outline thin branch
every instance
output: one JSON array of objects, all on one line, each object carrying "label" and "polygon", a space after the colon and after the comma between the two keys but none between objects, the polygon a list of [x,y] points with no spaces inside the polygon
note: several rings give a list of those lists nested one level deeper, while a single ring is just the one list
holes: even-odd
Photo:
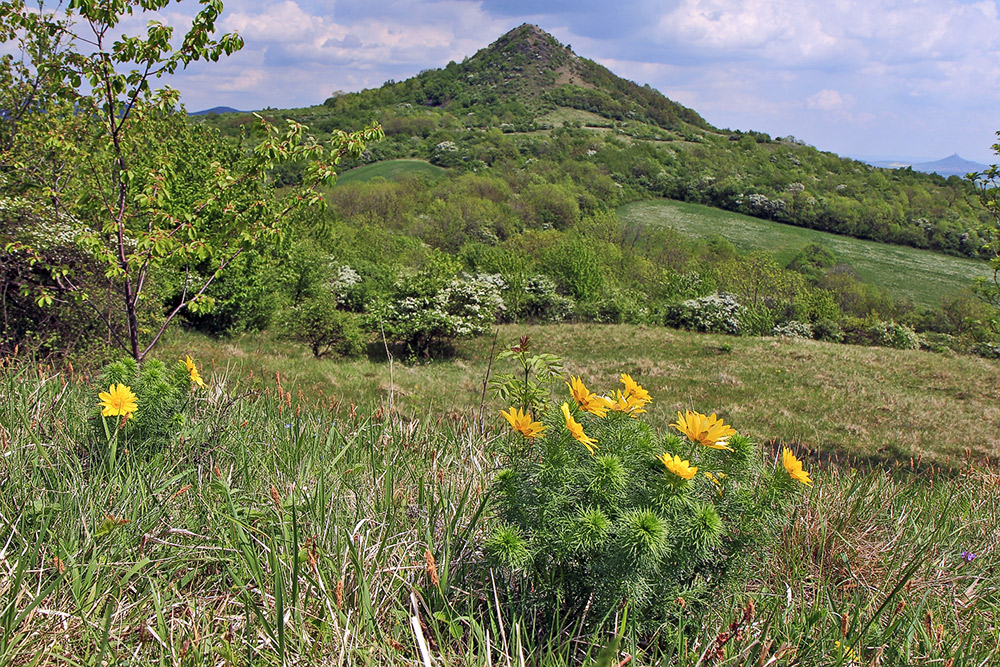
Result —
[{"label": "thin branch", "polygon": [[193,301],[203,294],[222,270],[237,257],[243,252],[243,248],[239,248],[236,252],[223,262],[219,266],[197,292],[189,299],[183,299],[167,316],[165,320],[155,335],[145,349],[140,353],[143,359],[156,344],[174,317],[189,303]]}]

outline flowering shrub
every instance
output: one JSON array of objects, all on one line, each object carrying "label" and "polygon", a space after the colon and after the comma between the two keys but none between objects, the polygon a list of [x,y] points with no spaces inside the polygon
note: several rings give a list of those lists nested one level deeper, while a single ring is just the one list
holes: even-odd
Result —
[{"label": "flowering shrub", "polygon": [[194,361],[188,357],[169,366],[158,360],[148,360],[140,366],[130,357],[106,365],[99,379],[99,405],[102,417],[95,425],[95,437],[98,443],[107,443],[112,434],[126,438],[133,450],[140,446],[163,446],[184,420],[183,413],[193,391],[202,391],[208,387]]},{"label": "flowering shrub", "polygon": [[741,307],[736,297],[732,293],[718,292],[705,297],[691,299],[669,307],[665,317],[665,325],[697,331],[738,335],[742,332]]},{"label": "flowering shrub", "polygon": [[373,315],[384,329],[386,337],[396,343],[404,345],[414,354],[420,353],[428,358],[435,345],[446,344],[455,339],[483,334],[495,323],[498,316],[505,308],[499,286],[502,282],[497,276],[491,274],[471,276],[465,275],[453,279],[432,295],[426,296],[415,295],[384,303],[374,309]]},{"label": "flowering shrub", "polygon": [[494,484],[497,520],[485,548],[495,568],[510,581],[512,600],[546,614],[560,614],[560,622],[594,623],[627,604],[630,618],[647,631],[668,620],[684,606],[708,602],[712,594],[729,585],[742,583],[789,517],[788,507],[802,486],[814,483],[791,451],[783,450],[781,462],[764,462],[760,448],[714,415],[680,412],[671,432],[659,435],[638,418],[654,400],[644,388],[623,373],[622,388],[607,396],[591,392],[579,377],[568,383],[571,399],[537,420],[512,408],[504,415],[514,431],[507,466],[497,474]]},{"label": "flowering shrub", "polygon": [[785,337],[811,339],[813,338],[813,329],[811,324],[807,322],[802,322],[795,320],[791,320],[783,324],[775,326],[772,331],[772,335]]},{"label": "flowering shrub", "polygon": [[525,282],[521,299],[520,307],[515,315],[520,318],[524,318],[531,322],[562,322],[574,314],[575,304],[572,298],[558,294],[555,282],[546,275],[539,274],[528,278]]}]

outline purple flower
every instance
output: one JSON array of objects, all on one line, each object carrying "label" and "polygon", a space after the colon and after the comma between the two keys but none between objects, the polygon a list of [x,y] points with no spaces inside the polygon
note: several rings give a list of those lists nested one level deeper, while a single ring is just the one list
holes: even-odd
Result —
[{"label": "purple flower", "polygon": [[963,550],[960,555],[960,558],[966,563],[970,562],[976,558],[976,554],[966,550]]}]

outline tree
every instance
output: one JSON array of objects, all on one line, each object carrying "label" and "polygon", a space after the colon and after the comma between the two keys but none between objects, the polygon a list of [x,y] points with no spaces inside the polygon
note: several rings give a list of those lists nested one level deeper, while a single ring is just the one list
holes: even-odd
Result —
[{"label": "tree", "polygon": [[[359,157],[366,143],[383,137],[377,124],[355,133],[334,132],[326,145],[311,138],[303,125],[290,121],[281,129],[258,116],[264,140],[251,150],[230,150],[217,139],[187,126],[176,90],[152,87],[155,80],[197,61],[215,61],[242,48],[242,38],[232,33],[216,37],[216,23],[223,9],[221,0],[200,0],[200,9],[180,41],[171,27],[151,19],[143,36],[120,35],[124,18],[155,12],[170,4],[170,0],[70,0],[64,17],[46,10],[42,3],[30,7],[22,0],[0,1],[0,39],[16,43],[21,56],[0,59],[0,81],[15,93],[0,101],[17,123],[0,131],[0,178],[21,204],[67,212],[81,224],[79,247],[103,267],[119,298],[120,312],[100,315],[112,338],[140,363],[180,312],[211,309],[205,290],[240,254],[284,233],[288,213],[301,206],[323,204],[317,187],[334,183],[336,167],[344,157]],[[90,293],[66,267],[56,266],[48,272],[52,282],[39,290],[39,303],[70,296],[87,303]],[[144,328],[139,322],[144,312],[158,307],[144,296],[151,282],[170,273],[179,276],[180,287],[169,307]],[[268,183],[268,175],[277,164],[305,162],[301,183],[278,198]],[[5,248],[32,263],[48,261],[32,244],[13,239]]]},{"label": "tree", "polygon": [[[967,178],[972,181],[977,191],[979,201],[988,214],[988,222],[978,234],[989,251],[992,274],[992,279],[981,279],[977,286],[977,293],[981,299],[995,309],[1000,311],[1000,190],[1000,165],[994,164],[983,172],[968,174]],[[994,153],[1000,155],[1000,142],[991,146]],[[996,332],[1000,327],[995,319],[990,323]],[[996,134],[1000,138],[1000,131]]]}]

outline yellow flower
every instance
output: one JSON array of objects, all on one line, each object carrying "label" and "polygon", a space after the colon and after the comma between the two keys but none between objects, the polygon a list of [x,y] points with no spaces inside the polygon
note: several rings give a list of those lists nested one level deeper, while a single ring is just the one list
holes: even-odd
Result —
[{"label": "yellow flower", "polygon": [[636,399],[634,396],[624,394],[618,389],[613,399],[604,399],[609,401],[612,410],[626,413],[634,416],[646,412],[646,411],[640,407],[646,403]]},{"label": "yellow flower", "polygon": [[584,433],[582,425],[575,420],[570,413],[568,404],[563,402],[561,409],[564,415],[567,428],[574,438],[586,446],[591,455],[595,453],[597,441],[589,437]]},{"label": "yellow flower", "polygon": [[665,452],[660,458],[668,471],[686,480],[690,480],[696,475],[698,468],[690,465],[690,461],[686,460],[682,461],[680,457],[676,455],[671,455]]},{"label": "yellow flower", "polygon": [[813,481],[809,478],[809,473],[803,470],[803,465],[788,448],[783,448],[782,455],[782,462],[784,467],[791,477],[808,486],[813,486]]},{"label": "yellow flower", "polygon": [[200,387],[205,388],[206,386],[195,364],[188,354],[186,356],[184,362],[192,381]]},{"label": "yellow flower", "polygon": [[629,374],[622,373],[620,380],[625,386],[625,391],[626,395],[641,407],[651,402],[652,399],[648,391],[634,381]]},{"label": "yellow flower", "polygon": [[589,391],[582,381],[579,377],[571,377],[571,383],[566,383],[569,388],[574,399],[581,409],[601,417],[606,416],[608,409],[612,407],[610,401],[606,398]]},{"label": "yellow flower", "polygon": [[513,429],[521,434],[526,438],[531,439],[542,436],[543,432],[546,427],[539,422],[532,420],[530,414],[523,412],[512,406],[507,413],[501,409],[500,413],[510,424]]},{"label": "yellow flower", "polygon": [[684,415],[678,412],[678,421],[670,425],[683,433],[693,442],[698,443],[714,449],[722,449],[733,451],[726,441],[728,437],[737,434],[732,427],[727,425],[713,413],[707,417],[702,414],[688,410]]},{"label": "yellow flower", "polygon": [[128,386],[121,384],[111,384],[108,391],[99,393],[101,412],[102,416],[122,416],[131,417],[133,413],[137,411],[137,398]]}]

